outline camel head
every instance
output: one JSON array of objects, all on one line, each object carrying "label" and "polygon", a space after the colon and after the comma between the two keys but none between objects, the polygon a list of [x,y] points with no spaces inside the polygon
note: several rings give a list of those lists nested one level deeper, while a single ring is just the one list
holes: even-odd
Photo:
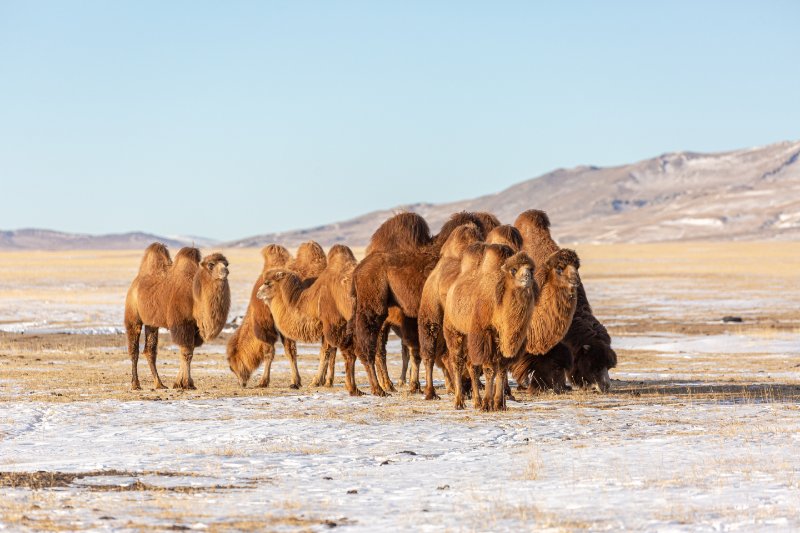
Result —
[{"label": "camel head", "polygon": [[580,266],[580,261],[577,255],[573,250],[567,249],[560,249],[549,256],[542,267],[548,281],[558,288],[569,288],[574,299],[577,294],[577,289],[580,282],[578,274],[578,270]]},{"label": "camel head", "polygon": [[238,357],[229,352],[227,357],[230,370],[235,374],[239,381],[242,388],[245,388],[248,382],[252,372],[245,362],[241,357]]},{"label": "camel head", "polygon": [[580,346],[573,353],[573,365],[569,376],[572,383],[576,386],[588,389],[593,389],[599,392],[606,392],[610,390],[611,382],[608,369],[615,367],[617,362],[616,352],[606,343],[598,341]]},{"label": "camel head", "polygon": [[207,270],[212,279],[219,281],[226,281],[229,273],[228,266],[229,264],[227,259],[220,253],[214,253],[204,258],[200,264],[201,268]]},{"label": "camel head", "polygon": [[291,273],[287,270],[282,268],[275,268],[267,271],[263,278],[264,280],[261,286],[257,292],[256,297],[268,304],[276,295],[281,282]]},{"label": "camel head", "polygon": [[501,271],[505,276],[507,281],[512,282],[516,287],[523,288],[529,288],[533,283],[534,262],[528,255],[523,252],[518,252],[505,260],[501,267]]}]

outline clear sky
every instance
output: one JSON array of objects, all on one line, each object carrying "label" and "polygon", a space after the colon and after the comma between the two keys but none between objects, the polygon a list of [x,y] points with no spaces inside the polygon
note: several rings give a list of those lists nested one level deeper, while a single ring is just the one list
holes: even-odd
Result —
[{"label": "clear sky", "polygon": [[35,227],[95,233],[136,230],[227,239],[321,224],[404,203],[451,201],[493,192],[561,166],[622,164],[676,150],[719,151],[800,138],[800,1],[540,2],[366,2],[38,1],[0,2],[0,229]]}]

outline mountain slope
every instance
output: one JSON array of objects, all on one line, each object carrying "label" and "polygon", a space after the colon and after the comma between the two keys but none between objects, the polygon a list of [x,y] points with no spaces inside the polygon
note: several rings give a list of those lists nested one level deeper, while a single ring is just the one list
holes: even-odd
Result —
[{"label": "mountain slope", "polygon": [[413,204],[396,209],[372,212],[350,220],[303,230],[262,235],[227,243],[226,246],[260,246],[269,242],[280,242],[291,246],[312,238],[326,246],[341,241],[353,245],[365,245],[378,224],[399,209],[414,211],[425,217],[435,232],[451,213],[462,210],[487,210],[493,212],[504,222],[512,222],[520,211],[532,208],[544,209],[550,214],[554,235],[564,242],[650,242],[684,240],[763,240],[800,238],[800,142],[783,142],[767,146],[713,154],[685,152],[672,153],[622,166],[602,168],[586,166],[558,170],[518,184],[498,193],[473,199],[443,204]]},{"label": "mountain slope", "polygon": [[[174,250],[187,245],[192,245],[193,239],[189,237],[168,238],[141,232],[134,232],[119,234],[96,235],[67,233],[41,229],[22,229],[13,231],[0,231],[0,249],[11,250],[58,250],[91,249],[117,250],[132,249],[142,249],[151,243],[157,241],[165,244]],[[210,242],[199,238],[196,242],[196,246],[207,246]]]}]

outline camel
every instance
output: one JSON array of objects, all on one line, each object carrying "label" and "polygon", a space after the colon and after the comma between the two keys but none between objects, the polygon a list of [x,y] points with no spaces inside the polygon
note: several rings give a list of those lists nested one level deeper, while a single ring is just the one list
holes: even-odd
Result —
[{"label": "camel", "polygon": [[421,360],[425,363],[426,383],[424,394],[426,400],[439,399],[433,385],[433,368],[435,361],[443,368],[449,389],[451,385],[451,379],[446,365],[442,364],[442,353],[445,349],[442,328],[447,291],[461,272],[461,258],[468,245],[483,241],[484,234],[475,224],[469,223],[458,227],[451,234],[443,245],[438,262],[427,278],[423,287],[418,314],[418,322]]},{"label": "camel", "polygon": [[299,389],[302,383],[297,363],[296,341],[288,338],[276,329],[269,307],[257,298],[256,293],[263,283],[263,276],[269,269],[284,266],[296,273],[304,280],[313,280],[322,272],[326,263],[324,252],[319,244],[313,241],[300,244],[294,259],[285,247],[277,244],[269,244],[260,251],[264,261],[261,274],[257,278],[251,291],[250,301],[241,326],[234,333],[227,343],[227,357],[230,369],[238,378],[242,387],[245,387],[251,375],[264,362],[264,373],[256,387],[269,387],[272,363],[275,355],[275,343],[280,340],[290,364],[292,376],[290,388]]},{"label": "camel", "polygon": [[[572,320],[561,342],[568,347],[572,355],[572,366],[569,373],[571,382],[577,386],[594,389],[603,392],[609,390],[611,383],[608,370],[615,367],[617,363],[617,355],[611,347],[611,339],[606,329],[594,315],[579,275],[577,279],[576,308]],[[545,212],[538,210],[529,210],[519,214],[514,225],[522,232],[524,243],[523,248],[536,262],[548,256],[560,249],[550,234],[550,220]]]},{"label": "camel", "polygon": [[285,268],[272,268],[264,275],[264,282],[257,292],[257,297],[268,304],[278,329],[290,337],[307,342],[323,341],[319,366],[313,385],[318,386],[324,383],[330,387],[333,383],[333,370],[337,348],[341,349],[345,360],[345,386],[349,393],[355,396],[363,394],[357,387],[355,381],[355,356],[352,343],[352,336],[348,329],[348,323],[352,316],[353,306],[351,288],[352,273],[357,263],[351,249],[342,245],[335,245],[330,249],[327,268],[312,282],[304,281],[292,271]]},{"label": "camel", "polygon": [[297,267],[304,268],[297,260],[293,261],[291,255],[285,247],[275,244],[270,244],[261,249],[261,254],[264,260],[262,270],[251,291],[250,300],[242,323],[227,342],[227,359],[231,370],[237,377],[242,387],[246,386],[252,373],[264,362],[264,371],[261,379],[256,387],[269,387],[271,372],[271,365],[275,355],[275,343],[280,340],[289,359],[292,371],[292,379],[291,388],[300,388],[300,378],[296,362],[296,346],[293,340],[285,338],[276,330],[272,316],[268,307],[255,296],[262,283],[264,273],[271,268],[292,264]]},{"label": "camel", "polygon": [[556,393],[560,393],[571,390],[567,377],[572,366],[572,353],[563,343],[558,343],[546,353],[530,357],[519,357],[512,362],[510,370],[518,384],[520,389],[525,389],[531,394],[551,390]]},{"label": "camel", "polygon": [[413,213],[402,213],[391,218],[382,224],[372,237],[367,254],[353,273],[353,290],[355,297],[354,327],[356,354],[365,366],[373,395],[385,396],[386,392],[380,384],[375,367],[375,356],[382,328],[392,307],[399,308],[404,318],[404,330],[407,335],[402,339],[413,353],[409,392],[419,392],[419,345],[416,320],[422,291],[426,279],[438,260],[440,250],[450,233],[461,224],[472,222],[487,232],[500,224],[492,214],[456,213],[446,222],[437,236],[431,237],[428,225],[422,217]]},{"label": "camel", "polygon": [[[464,398],[462,380],[457,378],[466,370],[470,371],[473,402],[476,408],[488,410],[502,410],[506,409],[504,374],[509,364],[525,346],[526,334],[539,291],[533,279],[534,263],[524,252],[515,252],[506,245],[477,243],[470,246],[470,250],[479,249],[482,257],[478,264],[468,260],[447,292],[444,313],[443,334],[449,355],[455,393],[455,409],[464,409]],[[482,366],[486,379],[485,398],[481,401],[477,376],[472,368]]]},{"label": "camel", "polygon": [[129,354],[132,366],[131,390],[141,390],[138,373],[139,341],[143,324],[145,328],[145,341],[144,354],[148,361],[156,390],[165,388],[158,374],[156,365],[159,327],[169,329],[173,342],[179,346],[181,354],[180,369],[172,388],[195,389],[190,370],[194,349],[218,336],[226,322],[230,306],[230,289],[228,281],[228,261],[221,253],[215,253],[202,258],[199,249],[186,247],[178,251],[173,262],[166,247],[160,243],[154,243],[146,248],[137,275],[131,284],[126,297],[124,319]]}]

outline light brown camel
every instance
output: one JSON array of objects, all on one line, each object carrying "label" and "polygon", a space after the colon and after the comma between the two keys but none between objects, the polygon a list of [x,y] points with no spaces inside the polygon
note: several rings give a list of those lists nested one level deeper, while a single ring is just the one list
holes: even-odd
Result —
[{"label": "light brown camel", "polygon": [[285,247],[275,244],[266,245],[261,251],[264,261],[261,274],[257,278],[251,291],[250,302],[241,326],[234,333],[227,344],[227,358],[231,370],[237,377],[244,388],[252,373],[264,362],[264,371],[257,387],[269,387],[272,363],[275,355],[275,343],[280,340],[290,364],[292,377],[290,387],[297,390],[302,384],[297,364],[297,355],[296,342],[277,330],[269,308],[256,294],[263,283],[263,276],[269,269],[284,266],[296,273],[302,279],[309,282],[316,278],[325,268],[326,258],[320,245],[312,240],[300,245],[294,259]]},{"label": "light brown camel", "polygon": [[[440,249],[453,229],[465,223],[472,222],[487,231],[500,224],[491,214],[457,213],[448,220],[436,237],[431,237],[428,226],[423,218],[413,213],[402,213],[389,219],[376,230],[368,249],[369,253],[359,264],[353,275],[353,288],[356,304],[353,329],[355,333],[356,353],[365,366],[373,395],[385,396],[387,392],[381,387],[375,368],[375,356],[382,329],[391,307],[398,307],[404,316],[408,337],[402,340],[418,355],[419,342],[416,321],[420,298],[426,278],[437,262]],[[419,392],[419,355],[413,358],[409,391]]]},{"label": "light brown camel", "polygon": [[172,388],[195,389],[190,370],[194,349],[218,336],[226,322],[230,306],[230,290],[228,280],[228,260],[218,252],[202,258],[199,249],[186,247],[178,251],[173,262],[166,247],[160,243],[153,243],[146,249],[137,275],[127,292],[124,317],[129,355],[132,363],[131,390],[141,389],[138,373],[139,341],[143,324],[145,328],[145,354],[157,389],[165,388],[158,375],[156,364],[159,326],[169,329],[173,342],[179,346],[181,354],[180,370]]},{"label": "light brown camel", "polygon": [[448,351],[455,392],[455,409],[464,409],[463,381],[457,377],[480,364],[486,377],[486,395],[481,403],[477,375],[471,372],[473,401],[475,406],[490,410],[505,410],[505,384],[502,376],[510,363],[524,348],[526,334],[537,297],[537,287],[533,280],[534,263],[524,252],[514,253],[512,249],[504,245],[476,243],[470,246],[483,248],[480,263],[460,272],[448,292],[445,306],[443,332]]}]

